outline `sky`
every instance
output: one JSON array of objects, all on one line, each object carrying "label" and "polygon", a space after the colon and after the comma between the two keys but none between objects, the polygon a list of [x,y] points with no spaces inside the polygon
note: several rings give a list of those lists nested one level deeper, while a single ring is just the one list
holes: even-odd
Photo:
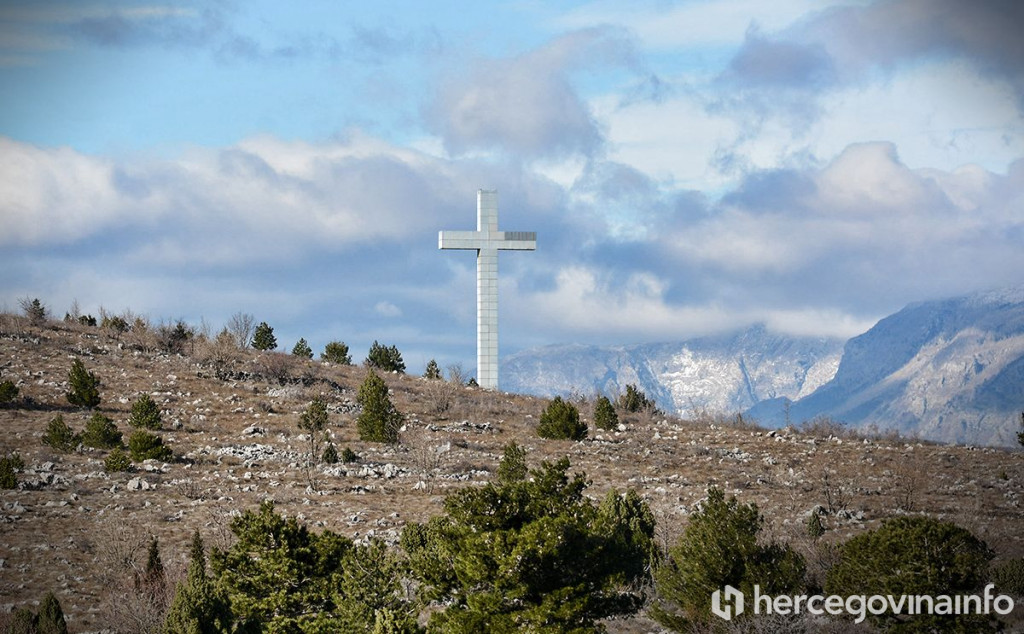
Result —
[{"label": "sky", "polygon": [[283,351],[304,337],[317,353],[330,341],[345,341],[359,362],[374,341],[400,348],[410,372],[420,374],[429,359],[475,372],[475,256],[468,251],[438,251],[437,231],[475,229],[476,190],[498,190],[500,229],[538,232],[536,252],[504,252],[499,257],[501,354],[561,342],[612,345],[679,340],[763,323],[780,334],[853,337],[908,303],[1019,284],[1024,260],[1024,4],[1013,0],[786,0],[410,2],[38,0],[0,4],[0,310],[17,311],[21,299],[38,297],[59,317],[76,304],[84,314],[133,312],[158,323],[182,320],[217,332],[239,311],[271,324]]}]

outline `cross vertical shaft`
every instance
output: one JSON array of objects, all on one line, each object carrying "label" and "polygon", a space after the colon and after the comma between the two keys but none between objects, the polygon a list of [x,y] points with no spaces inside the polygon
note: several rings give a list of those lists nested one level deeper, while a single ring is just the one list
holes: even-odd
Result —
[{"label": "cross vertical shaft", "polygon": [[477,379],[480,386],[486,389],[498,389],[498,283],[497,278],[498,250],[536,250],[536,234],[532,232],[498,232],[497,191],[479,190],[477,202],[477,231],[439,231],[439,249],[468,249],[477,251]]}]

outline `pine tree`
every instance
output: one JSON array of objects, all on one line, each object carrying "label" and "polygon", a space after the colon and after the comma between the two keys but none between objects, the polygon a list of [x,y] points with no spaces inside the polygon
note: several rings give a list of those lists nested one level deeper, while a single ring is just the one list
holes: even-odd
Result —
[{"label": "pine tree", "polygon": [[312,359],[313,355],[313,351],[312,350],[304,338],[301,338],[295,345],[292,350],[292,354],[295,356],[307,359]]},{"label": "pine tree", "polygon": [[9,380],[0,382],[0,404],[6,403],[14,400],[19,395],[19,389],[13,382]]},{"label": "pine tree", "polygon": [[67,400],[73,405],[90,409],[96,407],[101,401],[99,393],[100,381],[93,372],[87,371],[81,360],[75,359],[69,372],[69,379],[71,391],[66,394]]},{"label": "pine tree", "polygon": [[133,433],[130,437],[128,443],[130,453],[133,461],[140,462],[149,459],[164,461],[170,460],[173,454],[170,448],[165,445],[160,437],[145,431],[140,430]]},{"label": "pine tree", "polygon": [[395,345],[386,347],[379,343],[375,340],[371,346],[369,353],[365,362],[367,366],[378,369],[385,372],[391,372],[404,373],[406,368],[401,354]]},{"label": "pine tree", "polygon": [[606,396],[599,396],[595,404],[594,411],[594,423],[597,428],[608,431],[614,431],[618,429],[619,419],[611,402]]},{"label": "pine tree", "polygon": [[81,441],[81,436],[77,434],[65,423],[62,415],[59,414],[49,422],[46,432],[41,439],[43,443],[58,451],[65,452],[70,452],[75,450]]},{"label": "pine tree", "polygon": [[116,447],[108,454],[104,460],[104,471],[108,473],[126,472],[130,470],[132,466],[131,459],[120,447]]},{"label": "pine tree", "polygon": [[135,428],[144,429],[159,430],[162,425],[161,412],[157,405],[148,394],[142,393],[132,406],[129,421],[129,425]]},{"label": "pine tree", "polygon": [[439,367],[437,363],[433,358],[428,363],[425,370],[424,377],[428,379],[434,380],[438,380],[442,378],[441,373]]},{"label": "pine tree", "polygon": [[227,601],[216,588],[206,571],[206,560],[203,542],[197,529],[193,536],[190,560],[186,580],[178,586],[164,624],[164,634],[216,634],[232,632],[233,618]]},{"label": "pine tree", "polygon": [[104,449],[109,449],[120,447],[123,437],[121,433],[110,419],[99,412],[95,412],[86,424],[86,428],[81,438],[82,444],[89,447]]},{"label": "pine tree", "polygon": [[321,353],[321,359],[339,365],[352,365],[352,360],[349,351],[348,345],[343,342],[333,341],[326,345],[323,353]]},{"label": "pine tree", "polygon": [[655,409],[655,405],[654,401],[649,399],[645,393],[637,388],[636,384],[628,384],[624,395],[620,396],[618,404],[623,410],[634,413],[650,409]]},{"label": "pine tree", "polygon": [[423,599],[446,607],[432,614],[428,631],[459,633],[484,632],[599,632],[598,620],[635,613],[643,604],[642,588],[656,552],[653,513],[634,491],[622,495],[612,490],[599,506],[584,494],[588,484],[584,474],[568,475],[569,458],[553,463],[544,463],[528,477],[521,476],[521,449],[509,446],[499,469],[499,480],[480,487],[467,488],[448,496],[444,501],[445,514],[423,524],[409,523],[400,538]]},{"label": "pine tree", "polygon": [[37,634],[67,634],[68,630],[64,615],[58,599],[51,591],[46,594],[41,602],[37,618],[36,630]]},{"label": "pine tree", "polygon": [[363,408],[357,419],[357,427],[361,440],[373,442],[397,443],[399,431],[404,419],[391,402],[386,383],[370,368],[357,395],[357,403]]},{"label": "pine tree", "polygon": [[273,333],[273,328],[269,326],[266,322],[262,322],[256,327],[252,341],[252,347],[257,350],[262,351],[267,351],[277,349],[277,343],[276,338]]},{"label": "pine tree", "polygon": [[320,447],[325,436],[329,420],[325,402],[317,396],[301,415],[298,424],[299,429],[308,434],[308,452],[306,458],[306,475],[310,485],[316,488],[313,478],[313,470],[321,457]]},{"label": "pine tree", "polygon": [[537,428],[538,435],[544,438],[555,439],[581,440],[587,437],[587,425],[580,420],[578,409],[572,404],[556,396],[554,399],[542,413]]}]

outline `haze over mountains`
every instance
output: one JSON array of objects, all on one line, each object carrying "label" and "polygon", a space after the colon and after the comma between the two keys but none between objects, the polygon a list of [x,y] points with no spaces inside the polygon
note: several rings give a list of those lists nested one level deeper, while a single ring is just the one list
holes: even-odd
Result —
[{"label": "haze over mountains", "polygon": [[837,339],[797,337],[768,332],[762,325],[734,333],[679,342],[615,347],[568,345],[529,350],[507,357],[502,366],[502,389],[549,396],[574,391],[614,395],[624,390],[627,384],[635,383],[666,410],[688,417],[702,413],[744,413],[764,425],[777,427],[825,416],[855,427],[875,428],[942,442],[1014,446],[1021,413],[1024,408],[1024,290],[1023,286],[949,299],[912,304],[844,343]]}]

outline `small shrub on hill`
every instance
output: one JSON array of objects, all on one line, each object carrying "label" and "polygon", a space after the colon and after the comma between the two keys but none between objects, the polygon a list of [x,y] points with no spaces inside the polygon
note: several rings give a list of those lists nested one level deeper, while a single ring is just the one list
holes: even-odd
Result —
[{"label": "small shrub on hill", "polygon": [[325,346],[325,350],[320,356],[322,360],[339,365],[351,365],[352,363],[348,345],[343,342],[337,341],[332,341]]},{"label": "small shrub on hill", "polygon": [[69,381],[71,389],[66,395],[67,400],[73,405],[90,409],[96,407],[101,401],[99,391],[100,381],[93,372],[87,371],[81,359],[75,359],[69,372]]},{"label": "small shrub on hill", "polygon": [[120,447],[116,447],[108,454],[104,460],[104,471],[108,473],[127,472],[132,468],[132,463],[129,457]]},{"label": "small shrub on hill", "polygon": [[587,437],[587,425],[580,421],[579,412],[575,406],[559,397],[555,397],[553,401],[545,408],[541,415],[537,430],[538,435],[544,438],[555,439],[581,440]]},{"label": "small shrub on hill", "polygon": [[656,409],[655,402],[647,397],[648,396],[634,384],[628,384],[625,393],[618,400],[618,407],[628,412],[634,413]]},{"label": "small shrub on hill", "polygon": [[134,461],[139,462],[149,459],[165,461],[172,459],[173,453],[169,447],[165,445],[160,437],[145,431],[140,430],[133,433],[129,438],[128,444],[131,457]]},{"label": "small shrub on hill", "polygon": [[38,326],[44,324],[48,315],[48,311],[38,298],[32,299],[31,300],[26,297],[19,301],[21,309],[32,325]]},{"label": "small shrub on hill", "polygon": [[649,613],[662,625],[680,632],[711,623],[711,594],[729,584],[751,597],[755,583],[763,594],[790,594],[803,586],[806,570],[803,558],[789,546],[777,543],[762,544],[757,541],[764,521],[756,504],[740,504],[734,497],[727,500],[719,488],[711,488],[700,509],[692,514],[684,533],[669,551],[666,559],[654,574],[658,598]]},{"label": "small shrub on hill", "polygon": [[1007,561],[992,570],[991,579],[996,585],[997,590],[1015,595],[1019,597],[1024,597],[1024,558],[1015,558]]},{"label": "small shrub on hill", "polygon": [[426,366],[424,374],[424,377],[431,380],[438,380],[442,379],[441,371],[437,363],[434,359],[431,359]]},{"label": "small shrub on hill", "polygon": [[294,356],[306,359],[312,359],[313,355],[313,351],[312,350],[304,338],[300,338],[293,348],[292,353]]},{"label": "small shrub on hill", "polygon": [[273,328],[269,326],[266,322],[261,322],[255,329],[251,344],[254,349],[261,351],[269,351],[277,348],[277,342],[273,332]]},{"label": "small shrub on hill", "polygon": [[129,425],[135,428],[142,429],[159,430],[162,425],[162,421],[160,409],[148,394],[144,393],[132,404],[131,413],[129,419]]},{"label": "small shrub on hill", "polygon": [[10,453],[0,459],[0,489],[15,489],[17,486],[17,472],[24,469],[24,462],[18,453]]},{"label": "small shrub on hill", "polygon": [[[880,527],[852,538],[841,546],[838,560],[826,574],[825,593],[847,596],[860,595],[930,595],[934,597],[970,594],[985,582],[989,562],[993,556],[986,544],[964,528],[926,516],[903,516],[885,520]],[[979,632],[992,631],[985,615],[919,615],[911,617],[887,613],[867,617],[878,627],[909,632],[952,631],[963,632]]]},{"label": "small shrub on hill", "polygon": [[13,382],[9,380],[0,382],[0,404],[7,403],[12,401],[18,397],[19,390]]},{"label": "small shrub on hill", "polygon": [[357,419],[357,427],[361,441],[396,443],[404,418],[397,410],[390,399],[386,383],[370,368],[357,395],[357,403],[363,408]]},{"label": "small shrub on hill", "polygon": [[594,423],[597,428],[608,431],[613,431],[617,430],[619,422],[615,409],[610,400],[604,396],[599,396],[594,407]]},{"label": "small shrub on hill", "polygon": [[67,453],[75,450],[81,441],[80,435],[75,433],[65,422],[62,415],[58,413],[49,423],[46,431],[42,438],[43,443],[58,451]]},{"label": "small shrub on hill", "polygon": [[86,425],[85,431],[82,435],[81,440],[85,446],[102,449],[112,449],[121,445],[123,436],[111,419],[96,411],[89,420]]},{"label": "small shrub on hill", "polygon": [[391,372],[404,373],[406,368],[405,364],[399,351],[396,346],[386,347],[374,340],[365,362],[367,366],[378,369],[385,372]]}]

